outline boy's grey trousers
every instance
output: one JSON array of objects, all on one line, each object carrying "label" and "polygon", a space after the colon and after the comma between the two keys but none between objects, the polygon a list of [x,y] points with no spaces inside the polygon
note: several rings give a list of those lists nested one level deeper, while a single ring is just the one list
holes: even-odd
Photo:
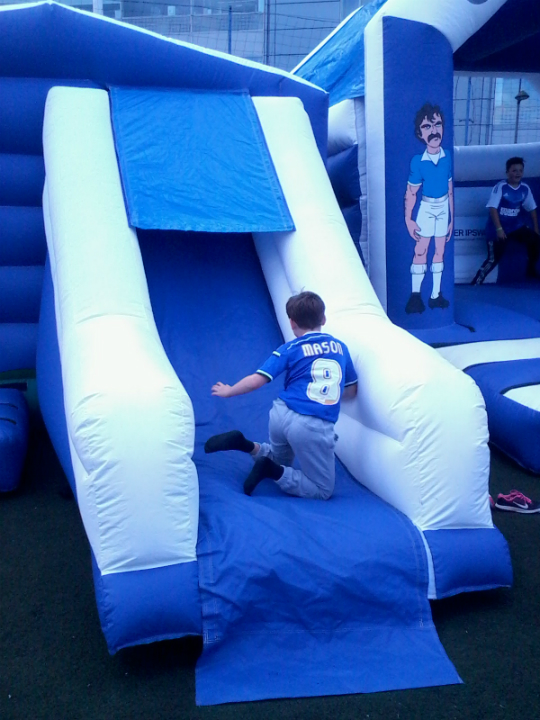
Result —
[{"label": "boy's grey trousers", "polygon": [[[328,499],[333,493],[335,481],[335,442],[334,423],[312,416],[302,415],[293,411],[281,400],[276,399],[269,415],[269,435],[270,443],[261,443],[259,452],[253,458],[255,460],[266,456],[285,468],[282,477],[276,482],[285,493],[306,498]],[[301,470],[291,468],[295,455],[298,460]]]}]

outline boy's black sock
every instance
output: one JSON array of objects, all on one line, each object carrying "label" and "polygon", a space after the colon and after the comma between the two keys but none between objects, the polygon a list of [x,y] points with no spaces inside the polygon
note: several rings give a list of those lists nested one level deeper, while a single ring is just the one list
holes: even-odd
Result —
[{"label": "boy's black sock", "polygon": [[204,449],[206,453],[212,453],[220,451],[236,450],[247,453],[251,453],[255,446],[253,442],[246,439],[242,433],[236,429],[228,432],[212,436],[206,441]]},{"label": "boy's black sock", "polygon": [[278,480],[283,476],[284,468],[276,463],[268,457],[264,457],[257,460],[254,464],[253,468],[244,483],[244,490],[245,494],[250,495],[262,479],[269,478],[274,480]]}]

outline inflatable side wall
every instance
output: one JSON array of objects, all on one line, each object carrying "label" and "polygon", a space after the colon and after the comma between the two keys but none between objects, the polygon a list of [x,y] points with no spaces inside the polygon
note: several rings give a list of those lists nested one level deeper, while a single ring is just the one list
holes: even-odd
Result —
[{"label": "inflatable side wall", "polygon": [[35,361],[39,308],[46,250],[41,205],[44,171],[41,144],[41,122],[45,97],[50,85],[47,81],[22,78],[0,78],[0,340],[0,372],[18,369],[34,369]]},{"label": "inflatable side wall", "polygon": [[[359,377],[358,399],[345,404],[337,426],[339,456],[356,479],[403,512],[421,529],[492,527],[487,488],[489,469],[487,422],[483,400],[475,384],[429,348],[395,326],[387,318],[373,291],[334,197],[322,161],[317,154],[308,119],[297,100],[253,98],[297,232],[259,235],[254,238],[284,337],[292,336],[283,308],[288,297],[306,286],[320,293],[327,305],[328,331],[343,339],[350,349]],[[316,218],[312,207],[319,208]]]},{"label": "inflatable side wall", "polygon": [[[369,267],[367,236],[367,202],[364,107],[363,99],[345,100],[330,108],[329,113],[329,136],[327,169],[333,189],[356,247],[365,267]],[[356,138],[362,138],[362,142],[358,142]]]},{"label": "inflatable side wall", "polygon": [[[113,627],[108,641],[111,650],[140,641],[142,631],[146,642],[198,631],[196,553],[198,517],[198,488],[196,471],[192,462],[194,423],[191,403],[165,355],[155,327],[136,235],[128,226],[112,134],[108,95],[105,91],[55,87],[47,99],[43,137],[47,178],[44,196],[44,214],[54,298],[54,306],[69,450],[79,507],[95,560],[96,589],[104,628]],[[133,621],[138,614],[137,603],[143,604],[140,613],[149,618],[145,625]],[[146,590],[138,595],[132,591],[139,585]],[[173,606],[169,602],[176,591],[179,597]]]},{"label": "inflatable side wall", "polygon": [[45,260],[47,250],[43,223],[42,202],[44,175],[42,140],[43,115],[47,93],[53,85],[72,85],[92,87],[93,83],[86,81],[52,79],[48,77],[0,77],[0,349],[0,372],[11,370],[34,370],[36,363],[36,349]]}]

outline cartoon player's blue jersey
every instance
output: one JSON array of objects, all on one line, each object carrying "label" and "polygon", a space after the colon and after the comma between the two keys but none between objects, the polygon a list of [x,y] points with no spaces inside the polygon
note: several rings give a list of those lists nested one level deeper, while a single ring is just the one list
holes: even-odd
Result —
[{"label": "cartoon player's blue jersey", "polygon": [[272,380],[283,372],[286,373],[284,387],[279,396],[290,409],[300,414],[319,417],[334,423],[338,417],[341,397],[344,387],[357,383],[357,377],[347,347],[329,334],[317,332],[310,332],[279,347],[265,362],[257,372]]},{"label": "cartoon player's blue jersey", "polygon": [[452,179],[452,169],[450,157],[445,154],[443,148],[440,148],[440,152],[435,154],[431,154],[426,151],[421,155],[413,156],[410,165],[410,171],[408,183],[414,187],[422,186],[422,195],[432,198],[441,198],[448,194],[449,190],[449,183]]},{"label": "cartoon player's blue jersey", "polygon": [[[530,188],[527,184],[522,182],[517,188],[514,188],[505,181],[500,181],[493,189],[486,207],[497,209],[501,224],[506,234],[513,232],[527,223],[521,211],[523,209],[529,212],[537,208]],[[491,236],[495,235],[495,226],[489,216],[487,228],[487,234]]]}]

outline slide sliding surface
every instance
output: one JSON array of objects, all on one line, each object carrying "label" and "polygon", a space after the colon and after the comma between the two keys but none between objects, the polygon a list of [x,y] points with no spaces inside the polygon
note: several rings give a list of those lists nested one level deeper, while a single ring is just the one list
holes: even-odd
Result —
[{"label": "slide sliding surface", "polygon": [[242,483],[252,464],[249,456],[236,452],[204,455],[203,444],[211,435],[237,427],[253,440],[266,440],[268,411],[281,386],[279,379],[252,394],[224,400],[211,396],[211,385],[219,380],[230,384],[254,370],[283,342],[251,236],[138,231],[155,321],[168,356],[193,403],[196,422],[195,460],[200,483],[200,520],[197,552],[203,619],[204,650],[197,669],[197,701],[201,705],[268,698],[353,693],[460,682],[436,635],[427,598],[428,569],[422,537],[407,518],[354,481],[341,465],[338,469],[335,495],[328,502],[295,498],[282,494],[272,481],[263,481],[251,498],[243,494]]}]

